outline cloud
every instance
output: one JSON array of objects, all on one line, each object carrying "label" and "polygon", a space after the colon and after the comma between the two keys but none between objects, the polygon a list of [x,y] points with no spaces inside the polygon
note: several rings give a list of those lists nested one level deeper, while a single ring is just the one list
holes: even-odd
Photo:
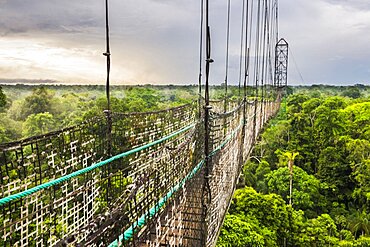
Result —
[{"label": "cloud", "polygon": [[370,4],[368,0],[324,0],[327,2],[333,5],[338,5],[344,7],[344,8],[362,10],[370,10]]},{"label": "cloud", "polygon": [[[65,81],[75,80],[97,82],[105,81],[105,57],[101,56],[105,49],[105,32],[104,1],[90,0],[59,1],[55,0],[0,0],[0,65],[2,69],[2,77],[17,78],[47,78]],[[184,1],[176,0],[110,0],[110,19],[112,62],[112,80],[118,83],[197,83],[199,64],[199,36],[200,2],[195,0]],[[280,0],[280,34],[288,40],[295,59],[307,83],[352,83],[361,82],[366,83],[369,77],[370,35],[370,3],[366,0],[295,0]],[[215,0],[210,2],[210,20],[212,35],[212,57],[215,61],[211,68],[211,83],[222,83],[225,77],[226,9],[227,0]],[[242,0],[236,0],[232,2],[231,14],[230,59],[229,77],[232,84],[237,84],[239,75],[241,12]],[[298,84],[302,83],[293,63],[290,60],[290,82]]]},{"label": "cloud", "polygon": [[96,4],[96,0],[92,3],[86,4],[86,1],[79,0],[73,1],[39,0],[28,1],[20,0],[13,0],[11,1],[4,1],[0,2],[0,32],[3,35],[8,35],[21,32],[24,33],[36,31],[43,32],[62,32],[67,27],[72,27],[80,29],[95,27],[99,25],[103,13],[99,13],[99,4]]},{"label": "cloud", "polygon": [[[367,58],[370,54],[368,40],[370,40],[370,34],[363,31],[369,28],[370,18],[370,12],[343,6],[345,4],[352,3],[352,1],[307,1],[299,0],[292,4],[287,0],[282,0],[281,3],[282,14],[288,17],[281,17],[281,32],[287,39],[307,83],[338,83],[338,84],[359,82],[368,83],[369,74],[366,68],[370,66],[370,62]],[[298,73],[295,72],[294,63],[290,63],[291,82],[302,83],[299,79]],[[354,1],[354,5],[362,1]]]},{"label": "cloud", "polygon": [[[69,82],[76,81],[87,82],[93,78],[95,78],[93,82],[103,81],[105,76],[103,70],[99,69],[104,66],[103,60],[97,58],[101,55],[87,49],[81,48],[75,48],[69,49],[58,47],[54,47],[34,39],[5,39],[0,40],[0,48],[7,47],[7,49],[0,49],[0,66],[3,70],[1,76],[12,79],[18,78],[22,75],[27,75],[27,79],[52,78],[56,76],[58,80]],[[23,49],[26,45],[27,49]]]}]

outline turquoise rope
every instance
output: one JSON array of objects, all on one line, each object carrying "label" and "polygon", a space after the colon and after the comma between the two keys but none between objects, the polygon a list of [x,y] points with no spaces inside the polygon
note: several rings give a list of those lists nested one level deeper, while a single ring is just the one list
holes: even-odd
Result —
[{"label": "turquoise rope", "polygon": [[[201,169],[205,162],[205,160],[202,160],[182,181],[170,189],[170,191],[153,206],[148,212],[144,214],[132,225],[122,234],[116,240],[111,243],[108,247],[118,247],[122,245],[122,241],[126,241],[131,239],[136,231],[141,228],[146,224],[146,220],[153,218],[155,214],[159,211],[172,196],[176,192],[183,187],[186,182],[192,178],[193,178],[196,173]],[[242,124],[240,124],[225,140],[222,144],[213,151],[209,156],[210,157],[214,156],[217,153],[232,139],[242,126]]]},{"label": "turquoise rope", "polygon": [[98,168],[106,165],[114,161],[135,153],[136,153],[148,148],[166,141],[182,133],[187,131],[195,126],[195,124],[192,124],[170,135],[148,144],[141,146],[120,154],[112,157],[108,159],[95,164],[83,169],[74,172],[65,176],[59,178],[37,186],[19,193],[14,194],[1,199],[0,200],[0,206],[8,203],[14,200],[17,200],[27,196],[29,196],[37,192],[48,188],[69,180],[73,178],[87,173]]}]

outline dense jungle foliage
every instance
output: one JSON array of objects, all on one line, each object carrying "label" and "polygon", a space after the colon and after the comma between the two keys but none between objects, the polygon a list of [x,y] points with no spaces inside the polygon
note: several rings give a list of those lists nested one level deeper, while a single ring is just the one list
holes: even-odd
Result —
[{"label": "dense jungle foliage", "polygon": [[[107,103],[104,86],[35,86],[18,85],[14,86],[3,86],[3,90],[0,98],[0,143],[7,142],[15,140],[45,133],[81,123],[81,122],[94,116],[101,115],[107,107]],[[111,110],[118,112],[139,112],[156,110],[183,104],[191,102],[193,95],[193,89],[176,90],[169,88],[166,90],[159,90],[155,88],[147,87],[112,87]]]},{"label": "dense jungle foliage", "polygon": [[[338,88],[314,86],[309,88],[295,88],[296,93],[287,97],[278,116],[270,122],[257,143],[250,159],[244,167],[242,184],[235,194],[218,240],[218,246],[296,246],[300,247],[313,246],[370,246],[370,98],[362,86],[347,88],[338,92]],[[292,181],[292,190],[289,189]]]},{"label": "dense jungle foliage", "polygon": [[[107,103],[105,93],[105,86],[101,85],[30,85],[16,84],[14,85],[4,85],[0,86],[0,143],[8,142],[46,133],[66,127],[78,124],[85,120],[97,115],[101,115],[107,107]],[[146,86],[111,86],[111,110],[117,112],[138,112],[153,111],[173,107],[191,102],[197,99],[198,95],[198,90],[197,86],[178,86],[174,85],[162,86],[148,85]],[[345,95],[351,97],[357,97],[369,95],[370,91],[369,87],[361,85],[353,87],[342,87],[324,86],[303,87],[295,87],[294,90],[305,93],[309,92],[315,95],[319,95],[322,92],[333,95]],[[224,92],[224,85],[219,86],[212,86],[210,94],[212,99],[221,99],[225,97]],[[240,92],[238,86],[229,86],[228,95],[229,98],[237,98]],[[248,96],[253,97],[254,90],[248,87]],[[289,92],[293,91],[293,88],[289,88]]]},{"label": "dense jungle foliage", "polygon": [[[40,86],[26,85],[3,85],[0,89],[0,143],[8,142],[36,135],[43,134],[66,127],[75,125],[95,116],[102,115],[104,110],[107,109],[107,102],[105,92],[105,87],[101,85],[77,85],[71,86],[57,85],[44,85]],[[197,99],[198,88],[195,86],[111,86],[111,109],[115,112],[140,112],[153,111],[177,106],[192,102]],[[214,98],[224,98],[224,91],[222,86],[212,87],[212,94]],[[229,91],[229,96],[237,95],[237,87],[232,87]]]}]

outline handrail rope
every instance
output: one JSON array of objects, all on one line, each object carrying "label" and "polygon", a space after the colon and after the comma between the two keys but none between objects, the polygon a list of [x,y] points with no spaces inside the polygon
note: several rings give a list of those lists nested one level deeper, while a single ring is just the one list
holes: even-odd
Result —
[{"label": "handrail rope", "polygon": [[220,146],[219,146],[214,150],[210,153],[209,157],[212,157],[218,153],[235,135],[241,128],[243,126],[243,122],[245,121],[241,121],[241,122],[237,128],[224,140],[225,141],[221,143]]},{"label": "handrail rope", "polygon": [[178,106],[174,107],[167,108],[159,110],[150,111],[140,112],[112,112],[112,116],[139,116],[143,115],[143,116],[147,115],[163,113],[174,111],[181,110],[190,106],[197,103],[197,100],[193,100],[192,102]]},{"label": "handrail rope", "polygon": [[[229,116],[233,114],[239,110],[244,106],[244,102],[242,102],[233,109],[227,112],[223,113],[218,112],[216,111],[210,110],[210,113],[211,117],[222,117]],[[269,102],[274,102],[272,101],[267,99],[266,98],[264,102],[257,99],[257,101],[264,103]],[[248,104],[254,104],[255,101],[249,101],[245,103]]]},{"label": "handrail rope", "polygon": [[[133,236],[137,228],[142,228],[145,224],[147,220],[152,218],[165,204],[178,190],[182,189],[186,182],[195,176],[197,173],[203,166],[205,162],[205,158],[199,162],[191,172],[187,175],[177,184],[169,190],[167,194],[158,201],[149,211],[144,214],[136,221],[122,234],[114,241],[107,246],[110,247],[118,247],[124,241],[130,240]],[[235,135],[239,131],[243,124],[243,120],[240,125],[225,139],[223,143],[210,153],[208,157],[210,158],[217,154]]]},{"label": "handrail rope", "polygon": [[73,178],[87,173],[98,168],[106,165],[114,161],[125,157],[132,154],[136,153],[153,146],[164,142],[196,126],[196,124],[194,123],[180,130],[160,139],[155,141],[133,149],[120,154],[114,156],[110,158],[90,166],[74,172],[59,178],[42,184],[18,193],[0,199],[0,206],[1,206],[10,202],[33,194],[37,192],[48,188],[69,180]]},{"label": "handrail rope", "polygon": [[213,116],[219,116],[217,117],[227,116],[231,115],[239,110],[243,107],[244,103],[243,101],[242,103],[238,105],[233,109],[227,112],[220,113],[220,112],[210,110],[210,115]]},{"label": "handrail rope", "polygon": [[[210,104],[211,103],[215,103],[222,102],[226,99],[224,98],[222,99],[209,99]],[[238,102],[238,100],[233,99],[232,100],[233,96],[228,96],[227,99],[232,102]],[[205,100],[205,97],[203,96],[200,97],[204,100]]]}]

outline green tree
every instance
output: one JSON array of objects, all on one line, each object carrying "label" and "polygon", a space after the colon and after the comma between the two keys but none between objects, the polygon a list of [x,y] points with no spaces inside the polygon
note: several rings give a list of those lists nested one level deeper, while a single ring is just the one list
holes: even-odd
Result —
[{"label": "green tree", "polygon": [[367,237],[370,233],[370,215],[365,212],[367,211],[361,211],[363,212],[356,211],[356,212],[352,214],[349,218],[349,222],[348,227],[355,237],[358,236],[363,236],[367,235]]},{"label": "green tree", "polygon": [[276,246],[276,242],[269,240],[270,235],[274,235],[266,228],[261,229],[259,223],[256,219],[246,218],[236,215],[231,215],[227,214],[223,226],[221,230],[219,240],[218,238],[217,246],[222,247],[255,247]]},{"label": "green tree", "polygon": [[27,97],[26,97],[21,110],[21,116],[22,120],[26,119],[29,115],[34,114],[49,112],[53,112],[51,103],[54,96],[54,93],[48,90],[44,87],[41,87],[34,89],[31,95]]},{"label": "green tree", "polygon": [[255,149],[256,151],[260,151],[259,156],[263,156],[263,159],[267,161],[271,165],[271,169],[275,169],[278,161],[278,156],[274,154],[276,150],[286,148],[289,142],[291,125],[289,121],[282,119],[277,122],[273,122],[266,130],[261,136],[261,141],[258,142]]},{"label": "green tree", "polygon": [[3,91],[2,87],[0,85],[0,111],[1,109],[1,108],[5,107],[5,106],[7,102],[6,96],[4,92]]},{"label": "green tree", "polygon": [[307,95],[301,94],[294,94],[289,97],[287,102],[288,110],[290,114],[293,114],[301,112],[303,103],[310,99],[309,98]]},{"label": "green tree", "polygon": [[288,152],[284,152],[283,155],[284,156],[288,159],[289,178],[290,182],[289,191],[289,205],[292,205],[292,196],[293,182],[293,178],[294,162],[295,158],[300,154],[297,152],[292,152],[286,151]]},{"label": "green tree", "polygon": [[361,96],[361,92],[359,88],[357,87],[349,87],[349,88],[345,90],[342,94],[342,96],[349,97],[355,99],[360,98]]},{"label": "green tree", "polygon": [[22,123],[9,118],[5,113],[0,113],[0,143],[11,142],[9,141],[14,141],[21,138],[22,134]]},{"label": "green tree", "polygon": [[265,176],[271,172],[270,166],[268,162],[264,160],[262,160],[259,164],[255,172],[256,176],[256,187],[259,191],[263,191],[264,192],[268,190],[267,185],[265,181]]},{"label": "green tree", "polygon": [[355,241],[354,240],[354,245],[352,246],[357,247],[369,247],[370,245],[370,237],[361,236],[360,238]]},{"label": "green tree", "polygon": [[134,88],[130,88],[126,93],[126,97],[123,99],[123,103],[127,105],[128,107],[128,111],[133,112],[138,112],[149,111],[158,109],[159,103],[161,102],[161,98],[158,93],[154,90],[149,88],[143,88],[138,87]]},{"label": "green tree", "polygon": [[274,234],[270,235],[272,239],[276,239],[276,242],[278,246],[282,244],[287,236],[287,232],[289,231],[289,217],[290,211],[287,207],[284,201],[280,196],[273,194],[265,195],[258,193],[252,188],[247,187],[236,191],[229,212],[232,214],[237,214],[244,218],[254,218],[259,222],[259,226],[267,228]]},{"label": "green tree", "polygon": [[370,102],[363,102],[359,103],[351,104],[344,109],[342,110],[342,114],[347,117],[345,117],[345,123],[347,132],[347,136],[348,135],[355,139],[363,139],[370,140]]},{"label": "green tree", "polygon": [[348,178],[351,174],[352,170],[349,164],[345,160],[345,155],[342,144],[337,144],[337,146],[335,147],[328,146],[322,150],[318,159],[318,168],[317,177],[322,181],[327,183],[330,187],[332,192],[332,196],[341,199],[350,193],[354,186],[353,182]]},{"label": "green tree", "polygon": [[323,147],[330,145],[334,145],[340,136],[344,131],[345,115],[341,114],[341,110],[346,106],[345,100],[339,97],[330,97],[323,102],[323,104],[316,108],[317,113],[317,117],[315,121],[315,125],[319,132],[320,146]]},{"label": "green tree", "polygon": [[52,114],[51,114],[47,112],[45,113],[33,114],[29,115],[23,125],[23,137],[27,137],[35,135],[39,135],[44,134],[56,129],[55,122]]},{"label": "green tree", "polygon": [[[296,209],[306,210],[315,210],[319,207],[322,207],[323,201],[322,195],[320,193],[321,187],[325,185],[321,185],[320,181],[312,175],[308,175],[304,170],[299,167],[295,167],[295,170],[293,175],[294,183],[292,189],[292,198],[294,198],[293,204]],[[288,167],[282,167],[267,174],[265,182],[268,188],[268,193],[275,193],[280,195],[284,198],[287,203],[290,202],[290,171]]]},{"label": "green tree", "polygon": [[319,246],[338,246],[339,242],[337,228],[333,219],[327,214],[323,214],[317,218],[308,220],[303,224],[299,230],[298,234],[294,235],[293,238],[294,246],[301,247],[306,247],[310,246],[314,247]]}]

